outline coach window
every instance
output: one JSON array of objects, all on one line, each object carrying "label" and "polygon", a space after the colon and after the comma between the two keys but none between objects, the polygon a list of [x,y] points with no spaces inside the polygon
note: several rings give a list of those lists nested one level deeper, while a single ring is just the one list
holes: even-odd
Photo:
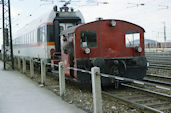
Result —
[{"label": "coach window", "polygon": [[37,38],[36,34],[37,36],[36,31],[34,31],[34,43],[38,42],[37,41],[36,38]]},{"label": "coach window", "polygon": [[29,34],[27,34],[28,40],[28,44],[30,44],[30,38]]},{"label": "coach window", "polygon": [[42,43],[45,39],[45,27],[42,27],[40,30],[40,39]]},{"label": "coach window", "polygon": [[28,33],[29,45],[30,43],[30,33]]},{"label": "coach window", "polygon": [[25,35],[23,35],[23,36],[25,40],[25,44],[27,44],[27,40]]},{"label": "coach window", "polygon": [[71,28],[73,26],[69,26],[66,28]]},{"label": "coach window", "polygon": [[96,48],[97,46],[97,38],[96,31],[81,31],[81,47],[82,47],[85,48],[83,47]]},{"label": "coach window", "polygon": [[26,44],[28,44],[28,38],[26,34],[25,33],[26,40]]},{"label": "coach window", "polygon": [[27,40],[27,44],[29,44],[29,38],[28,34],[26,34]]},{"label": "coach window", "polygon": [[26,34],[28,35],[28,44],[30,44],[30,33]]},{"label": "coach window", "polygon": [[34,43],[34,31],[32,31],[32,43]]},{"label": "coach window", "polygon": [[41,42],[43,42],[45,38],[45,27],[42,27],[38,29],[38,43]]},{"label": "coach window", "polygon": [[38,41],[39,43],[42,42],[42,28],[40,28],[38,34],[39,32]]},{"label": "coach window", "polygon": [[22,40],[22,44],[24,44],[24,39],[22,37],[18,37]]},{"label": "coach window", "polygon": [[32,42],[33,39],[32,32],[30,32],[30,45],[33,41]]},{"label": "coach window", "polygon": [[126,47],[133,47],[140,46],[140,33],[137,31],[126,31],[125,35],[125,39]]}]

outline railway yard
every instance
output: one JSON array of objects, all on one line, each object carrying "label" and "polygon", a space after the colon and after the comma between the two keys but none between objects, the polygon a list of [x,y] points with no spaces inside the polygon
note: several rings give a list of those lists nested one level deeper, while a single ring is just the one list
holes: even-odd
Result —
[{"label": "railway yard", "polygon": [[170,27],[170,6],[171,1],[167,0],[148,1],[134,0],[134,2],[130,0],[123,0],[119,1],[115,0],[79,0],[75,1],[69,0],[40,0],[36,1],[32,0],[28,1],[24,0],[0,0],[2,15],[2,29],[2,41],[0,37],[0,89],[3,89],[0,93],[0,113],[91,113],[171,113],[171,45],[170,40],[171,36]]},{"label": "railway yard", "polygon": [[[143,80],[144,81],[138,81],[131,83],[121,83],[118,88],[114,88],[114,86],[107,87],[103,87],[102,96],[102,104],[103,112],[109,113],[113,112],[120,113],[132,113],[147,112],[170,113],[171,111],[171,87],[170,66],[169,62],[171,57],[169,55],[161,54],[157,54],[148,53],[146,56],[149,62],[148,73]],[[80,108],[89,113],[93,112],[93,101],[91,89],[91,86],[80,86],[79,83],[71,81],[72,80],[66,80],[66,90],[65,94],[62,98],[67,102],[71,104],[73,104]],[[60,95],[59,82],[58,83],[59,78],[58,75],[53,73],[47,72],[46,80],[46,84],[45,87],[55,93],[55,94],[59,96]],[[40,69],[36,68],[35,69],[35,76],[31,79],[40,84],[41,82]],[[25,75],[29,77],[30,79],[29,63],[27,63],[26,71]],[[16,68],[18,65],[16,60],[15,65]],[[21,69],[18,70],[21,71]]]}]

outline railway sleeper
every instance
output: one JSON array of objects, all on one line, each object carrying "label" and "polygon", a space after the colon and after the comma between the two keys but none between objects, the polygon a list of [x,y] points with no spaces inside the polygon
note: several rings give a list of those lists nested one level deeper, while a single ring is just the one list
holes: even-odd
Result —
[{"label": "railway sleeper", "polygon": [[148,96],[144,95],[141,96],[137,95],[138,96],[126,97],[125,96],[126,99],[134,101],[135,100],[136,101],[137,100],[141,100],[145,98],[150,98]]},{"label": "railway sleeper", "polygon": [[[135,100],[136,103],[141,103],[142,104],[142,103],[145,104],[147,101],[154,101],[154,100],[157,100],[155,98],[149,98],[149,97],[148,98],[141,98],[141,99],[137,99]],[[144,103],[143,103],[144,102]]]},{"label": "railway sleeper", "polygon": [[157,107],[158,110],[168,112],[168,113],[171,112],[171,104],[168,104],[163,106]]},{"label": "railway sleeper", "polygon": [[[145,95],[139,95],[139,94],[135,96],[136,95],[132,95],[122,94],[118,94],[117,96],[123,97],[128,99],[137,98],[141,98],[143,96]],[[115,95],[115,94],[114,93],[114,95]]]},{"label": "railway sleeper", "polygon": [[157,104],[155,103],[156,104],[149,106],[151,107],[156,108],[163,107],[161,106],[165,107],[170,106],[171,109],[171,104],[167,102],[165,104],[164,102],[162,103],[162,102]]},{"label": "railway sleeper", "polygon": [[159,100],[155,98],[149,98],[151,99],[147,98],[149,99],[145,99],[142,101],[136,101],[136,103],[142,104],[151,103],[155,103],[153,102]]},{"label": "railway sleeper", "polygon": [[150,106],[161,104],[165,104],[169,102],[163,101],[157,101],[154,103],[155,102],[151,102],[145,103],[145,105]]}]

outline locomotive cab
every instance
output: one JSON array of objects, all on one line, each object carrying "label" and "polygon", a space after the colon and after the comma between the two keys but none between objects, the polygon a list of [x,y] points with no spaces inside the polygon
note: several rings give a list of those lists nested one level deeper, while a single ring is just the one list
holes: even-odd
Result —
[{"label": "locomotive cab", "polygon": [[[62,38],[61,42],[62,46],[62,59],[67,67],[74,67],[80,69],[88,70],[90,71],[92,67],[96,66],[101,68],[101,73],[103,73],[118,76],[141,80],[146,74],[146,68],[147,70],[146,64],[147,62],[144,53],[144,29],[139,26],[125,21],[117,20],[101,20],[73,27],[65,31],[61,34]],[[91,83],[90,75],[86,73],[75,71],[74,73],[69,70],[68,69],[66,75],[70,75],[83,83]],[[102,84],[107,85],[112,83],[111,79],[102,77]]]}]

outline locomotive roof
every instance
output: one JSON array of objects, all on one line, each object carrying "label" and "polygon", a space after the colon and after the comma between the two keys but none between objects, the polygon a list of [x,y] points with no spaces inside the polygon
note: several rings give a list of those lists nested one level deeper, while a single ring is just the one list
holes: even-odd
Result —
[{"label": "locomotive roof", "polygon": [[100,20],[91,22],[85,24],[81,24],[76,26],[74,26],[63,31],[62,32],[60,35],[66,35],[66,36],[71,33],[74,33],[77,28],[81,26],[89,24],[100,21],[109,21],[113,20],[118,21],[125,22],[136,26],[139,27],[145,32],[144,28],[143,28],[140,26],[130,22],[122,20],[108,19],[104,20]]},{"label": "locomotive roof", "polygon": [[111,20],[124,22],[130,24],[134,25],[142,29],[143,29],[144,33],[145,32],[144,28],[136,24],[123,20],[111,19],[105,19],[103,20],[98,20],[88,23],[86,24],[88,24],[100,21],[111,21]]},{"label": "locomotive roof", "polygon": [[142,27],[136,24],[123,20],[114,20],[116,21],[120,21],[128,23],[136,26],[141,28],[141,30],[142,28],[145,33],[145,29]]}]

